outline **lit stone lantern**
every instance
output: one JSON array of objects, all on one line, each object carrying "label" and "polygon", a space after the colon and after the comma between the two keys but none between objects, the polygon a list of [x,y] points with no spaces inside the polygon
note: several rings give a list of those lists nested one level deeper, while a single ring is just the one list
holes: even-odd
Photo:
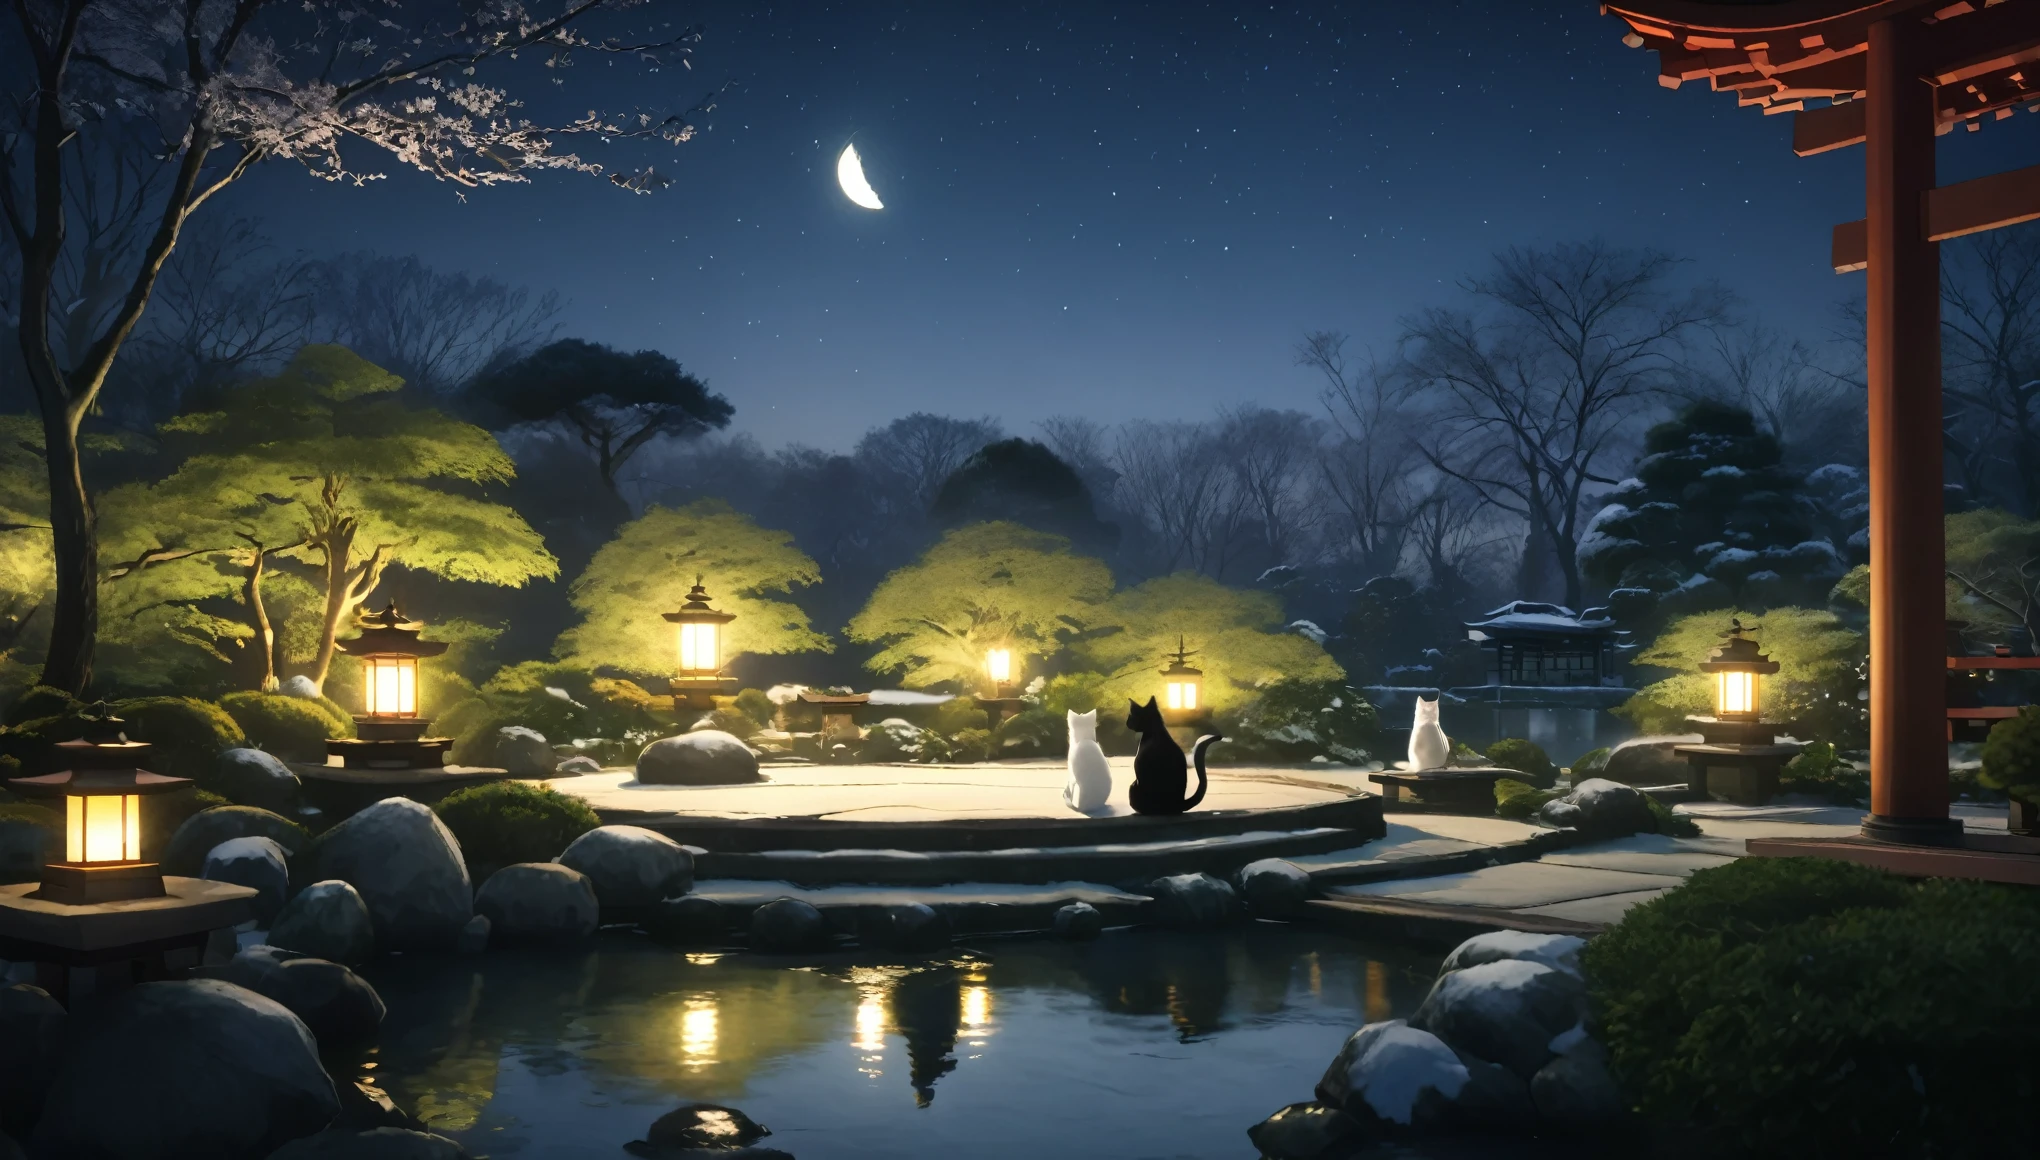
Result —
[{"label": "lit stone lantern", "polygon": [[355,715],[357,739],[330,739],[328,752],[340,756],[346,768],[407,769],[441,767],[452,739],[425,737],[430,721],[419,716],[419,659],[444,654],[447,643],[421,641],[423,623],[403,618],[392,600],[382,612],[362,616],[359,635],[337,644],[339,650],[360,660],[363,680],[363,712]]},{"label": "lit stone lantern", "polygon": [[726,627],[737,616],[714,608],[698,574],[696,581],[679,611],[662,614],[663,619],[677,626],[678,670],[670,685],[676,708],[713,709],[713,695],[728,692],[735,682],[721,672]]},{"label": "lit stone lantern", "polygon": [[973,696],[973,702],[988,713],[990,726],[995,730],[1002,721],[1016,715],[1026,707],[1026,701],[1013,693],[1018,671],[1013,651],[1010,647],[1002,645],[986,649],[984,666],[989,685],[989,695]]},{"label": "lit stone lantern", "polygon": [[1779,672],[1781,666],[1764,654],[1738,619],[1733,619],[1725,637],[1697,667],[1713,677],[1714,716],[1687,719],[1702,735],[1703,743],[1676,745],[1673,751],[1689,760],[1689,793],[1696,798],[1718,797],[1745,804],[1761,804],[1777,794],[1780,768],[1798,752],[1798,746],[1775,744],[1779,723],[1761,717],[1762,677]]},{"label": "lit stone lantern", "polygon": [[994,698],[1004,697],[1013,680],[1013,664],[1012,649],[1005,647],[988,648],[986,655],[986,670],[992,685],[992,694]]},{"label": "lit stone lantern", "polygon": [[31,897],[68,905],[84,905],[165,895],[160,865],[144,860],[141,845],[141,814],[143,797],[170,792],[190,784],[189,779],[159,775],[140,767],[151,757],[151,744],[126,740],[121,722],[101,703],[88,718],[84,737],[55,746],[67,769],[53,774],[11,780],[9,784],[22,795],[63,799],[64,857],[43,867],[39,888]]},{"label": "lit stone lantern", "polygon": [[1203,671],[1187,664],[1188,657],[1195,654],[1187,649],[1183,638],[1179,635],[1179,647],[1170,664],[1161,671],[1165,679],[1164,692],[1161,703],[1165,718],[1172,722],[1185,722],[1201,718],[1204,714],[1202,691]]}]

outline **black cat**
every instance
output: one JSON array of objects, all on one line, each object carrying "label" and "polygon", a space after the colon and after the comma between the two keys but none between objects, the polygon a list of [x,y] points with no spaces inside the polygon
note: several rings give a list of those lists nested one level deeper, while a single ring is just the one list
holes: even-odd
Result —
[{"label": "black cat", "polygon": [[1141,734],[1134,762],[1135,778],[1129,788],[1129,802],[1139,814],[1170,815],[1185,812],[1197,806],[1205,796],[1208,784],[1205,765],[1205,752],[1214,743],[1223,739],[1221,735],[1209,734],[1199,737],[1194,746],[1193,753],[1199,784],[1195,794],[1186,797],[1188,764],[1184,753],[1167,729],[1155,699],[1151,697],[1145,705],[1131,701],[1126,727]]}]

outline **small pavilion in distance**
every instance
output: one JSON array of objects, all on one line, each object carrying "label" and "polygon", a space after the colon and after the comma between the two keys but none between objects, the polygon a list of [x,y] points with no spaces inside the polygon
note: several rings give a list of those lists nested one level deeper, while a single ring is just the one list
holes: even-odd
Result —
[{"label": "small pavilion in distance", "polygon": [[1751,840],[1750,854],[1813,854],[1863,862],[1909,873],[2040,883],[2040,838],[1968,833],[1949,814],[1945,710],[1944,563],[1939,241],[2040,218],[2040,165],[1937,188],[1935,138],[1959,127],[1973,132],[2040,100],[2040,0],[1607,0],[1601,10],[1626,22],[1625,44],[1657,52],[1661,86],[1701,82],[1762,113],[1793,116],[1793,149],[1801,156],[1864,145],[1867,218],[1835,225],[1829,247],[1836,272],[1866,271],[1871,586],[1869,634],[1871,810],[1860,838],[1824,841]]}]

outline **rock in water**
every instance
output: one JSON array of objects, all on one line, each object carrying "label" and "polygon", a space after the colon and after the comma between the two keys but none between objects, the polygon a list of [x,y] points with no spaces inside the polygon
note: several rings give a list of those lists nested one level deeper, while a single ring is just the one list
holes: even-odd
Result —
[{"label": "rock in water", "polygon": [[330,1051],[363,1043],[375,1038],[387,1010],[374,988],[347,967],[324,959],[299,956],[272,946],[258,945],[244,949],[222,967],[204,969],[206,974],[252,990],[285,1006],[307,1026],[323,1050]]},{"label": "rock in water", "polygon": [[299,779],[279,758],[262,750],[250,748],[234,748],[222,752],[215,761],[211,778],[205,783],[206,787],[238,804],[257,807],[285,814],[295,809],[302,786]]},{"label": "rock in water", "polygon": [[670,945],[683,946],[715,945],[722,942],[726,932],[727,918],[721,904],[696,894],[662,900],[653,906],[643,923],[646,933],[656,941]]},{"label": "rock in water", "polygon": [[1315,1102],[1289,1104],[1246,1132],[1264,1160],[1329,1160],[1349,1155],[1360,1127],[1340,1109]]},{"label": "rock in water", "polygon": [[603,908],[626,909],[650,906],[663,899],[684,895],[693,884],[693,859],[688,850],[668,837],[641,827],[609,824],[592,830],[575,839],[558,858],[558,862],[587,876]]},{"label": "rock in water", "polygon": [[305,881],[337,879],[352,883],[366,904],[373,922],[377,945],[384,950],[450,949],[473,911],[471,887],[457,840],[429,808],[402,797],[376,802],[318,837],[296,861]]},{"label": "rock in water", "polygon": [[469,1155],[456,1141],[436,1134],[386,1126],[359,1132],[333,1129],[295,1140],[272,1153],[268,1160],[467,1160]]},{"label": "rock in water", "polygon": [[313,1035],[285,1007],[252,991],[218,980],[143,983],[106,1000],[88,1032],[72,1040],[49,1093],[33,1141],[38,1155],[160,1160],[201,1156],[221,1160],[260,1160],[288,1141],[322,1130],[340,1110],[338,1095],[319,1061]]},{"label": "rock in water", "polygon": [[1466,1053],[1503,1065],[1526,1081],[1557,1054],[1549,1045],[1556,1037],[1581,1025],[1586,1015],[1586,987],[1578,976],[1537,962],[1507,959],[1472,966],[1442,974],[1408,1024],[1427,1031]]},{"label": "rock in water", "polygon": [[1539,1070],[1530,1080],[1530,1094],[1539,1115],[1554,1124],[1577,1131],[1604,1125],[1620,1117],[1625,1109],[1622,1094],[1608,1067],[1605,1049],[1596,1041],[1582,1034],[1563,1053]]},{"label": "rock in water", "polygon": [[186,819],[172,835],[162,859],[165,874],[196,878],[201,873],[206,855],[219,844],[237,838],[252,836],[267,837],[277,842],[289,857],[294,857],[304,849],[309,837],[303,827],[275,812],[250,806],[225,806],[203,810]]},{"label": "rock in water", "polygon": [[1153,898],[1156,918],[1163,925],[1180,929],[1199,929],[1226,925],[1241,916],[1238,895],[1230,884],[1208,874],[1196,873],[1159,878],[1150,884],[1148,889]]},{"label": "rock in water", "polygon": [[462,954],[477,954],[487,949],[492,927],[490,919],[486,915],[476,914],[465,924],[457,941],[456,950]]},{"label": "rock in water", "polygon": [[749,929],[751,950],[769,954],[789,954],[810,953],[829,949],[833,944],[825,919],[819,910],[804,901],[783,897],[759,907],[752,912]]},{"label": "rock in water", "polygon": [[1309,875],[1298,866],[1285,860],[1271,858],[1250,863],[1238,872],[1240,893],[1244,895],[1249,911],[1257,918],[1290,919],[1299,917],[1307,912],[1307,903],[1314,893]]},{"label": "rock in water", "polygon": [[206,856],[200,878],[255,888],[259,892],[253,903],[254,917],[259,926],[267,926],[283,908],[288,891],[289,879],[287,856],[281,845],[271,838],[252,836],[232,839],[215,846]]},{"label": "rock in water", "polygon": [[0,1131],[26,1139],[60,1060],[67,1021],[66,1009],[41,988],[25,984],[0,987]]},{"label": "rock in water", "polygon": [[1657,824],[1644,795],[1631,787],[1603,778],[1592,778],[1583,782],[1566,795],[1547,803],[1540,811],[1540,818],[1554,825],[1575,827],[1584,834],[1601,837],[1612,837],[1641,832],[1655,832]]},{"label": "rock in water", "polygon": [[504,726],[497,730],[490,749],[492,762],[514,777],[551,777],[557,769],[558,759],[543,734],[523,726]]},{"label": "rock in water", "polygon": [[475,899],[475,910],[490,921],[490,938],[515,942],[569,943],[583,941],[594,933],[599,923],[599,903],[588,878],[576,870],[554,863],[524,863],[506,866],[489,877]]},{"label": "rock in water", "polygon": [[1484,963],[1511,959],[1535,962],[1580,976],[1578,953],[1585,945],[1584,940],[1576,936],[1503,930],[1478,935],[1464,941],[1447,956],[1440,968],[1440,975]]},{"label": "rock in water", "polygon": [[916,902],[889,907],[861,916],[858,933],[860,943],[901,952],[922,953],[948,947],[953,940],[953,929],[947,916],[925,904]]},{"label": "rock in water", "polygon": [[1452,1124],[1451,1107],[1471,1081],[1468,1069],[1449,1045],[1433,1034],[1396,1020],[1364,1026],[1349,1038],[1320,1081],[1315,1092],[1321,1102],[1339,1108],[1360,1123],[1426,1129],[1446,1127]]},{"label": "rock in water", "polygon": [[1072,902],[1060,907],[1055,913],[1052,920],[1052,932],[1056,937],[1073,941],[1085,941],[1096,937],[1103,931],[1104,923],[1103,914],[1087,902]]},{"label": "rock in water", "polygon": [[357,890],[346,881],[328,880],[311,884],[289,900],[270,925],[267,935],[269,944],[308,956],[350,965],[365,961],[374,950],[374,930],[368,907]]},{"label": "rock in water", "polygon": [[771,1133],[769,1129],[757,1123],[740,1110],[713,1104],[690,1103],[662,1116],[650,1126],[646,1142],[657,1148],[745,1148]]},{"label": "rock in water", "polygon": [[679,736],[654,741],[641,752],[636,765],[637,781],[646,784],[697,785],[743,784],[760,780],[757,757],[741,740],[729,733],[717,730],[699,730]]}]

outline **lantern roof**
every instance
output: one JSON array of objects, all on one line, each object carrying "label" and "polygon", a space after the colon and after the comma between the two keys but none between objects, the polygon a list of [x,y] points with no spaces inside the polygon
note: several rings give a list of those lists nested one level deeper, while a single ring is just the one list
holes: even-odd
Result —
[{"label": "lantern roof", "polygon": [[1744,635],[1754,628],[1742,626],[1739,618],[1732,618],[1730,627],[1723,641],[1712,649],[1707,660],[1697,666],[1704,672],[1718,672],[1731,671],[1770,674],[1780,671],[1780,665],[1762,652],[1758,642]]},{"label": "lantern roof", "polygon": [[1192,655],[1197,655],[1196,650],[1186,650],[1184,638],[1179,635],[1179,645],[1170,664],[1161,670],[1164,676],[1202,677],[1202,670],[1187,664],[1187,658]]},{"label": "lantern roof", "polygon": [[1658,52],[1661,85],[1670,89],[1697,80],[1767,114],[1807,111],[1835,123],[1802,122],[1795,125],[1795,148],[1803,155],[1862,141],[1862,109],[1823,110],[1851,104],[1865,95],[1869,27],[1885,19],[1912,22],[1906,34],[1917,43],[1922,80],[1936,86],[1936,128],[1939,133],[2034,100],[2035,16],[2032,6],[1973,0],[1633,0],[1605,0],[1601,11],[1624,20],[1631,29],[1624,43]]},{"label": "lantern roof", "polygon": [[358,621],[361,631],[355,638],[337,643],[338,650],[353,656],[404,655],[415,657],[429,657],[443,654],[449,646],[444,642],[424,642],[420,638],[424,623],[402,617],[393,599],[381,612],[366,614]]},{"label": "lantern roof", "polygon": [[139,767],[152,756],[153,747],[149,742],[127,740],[122,730],[125,723],[103,702],[81,715],[85,726],[80,738],[56,744],[59,759],[68,767],[56,773],[12,779],[7,783],[27,796],[141,795],[170,792],[191,783],[191,779],[161,775]]},{"label": "lantern roof", "polygon": [[663,619],[675,623],[707,623],[722,624],[735,620],[735,614],[718,610],[710,606],[712,598],[703,586],[703,577],[698,574],[695,582],[681,608],[676,612],[662,614]]}]

